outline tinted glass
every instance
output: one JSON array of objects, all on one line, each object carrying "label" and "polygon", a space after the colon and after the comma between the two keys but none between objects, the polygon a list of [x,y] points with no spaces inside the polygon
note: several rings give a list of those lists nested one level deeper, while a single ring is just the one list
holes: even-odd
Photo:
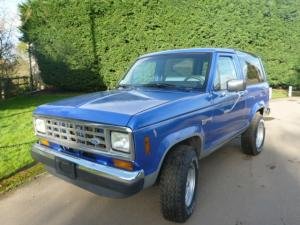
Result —
[{"label": "tinted glass", "polygon": [[195,88],[204,89],[206,84],[206,82],[210,67],[211,55],[210,53],[198,53],[196,54],[177,54],[161,55],[142,58],[137,61],[129,71],[120,83],[120,85],[139,86],[150,86],[153,84],[161,84],[165,85],[164,88],[169,87]]},{"label": "tinted glass", "polygon": [[217,65],[217,73],[214,82],[214,89],[217,90],[223,90],[227,89],[227,81],[234,79],[237,79],[237,76],[233,60],[231,57],[226,56],[222,56],[218,58]]},{"label": "tinted glass", "polygon": [[242,67],[244,77],[246,77],[246,81],[248,85],[259,83],[264,81],[265,80],[259,59],[250,55],[246,54],[242,54],[241,56],[240,54],[240,59]]}]

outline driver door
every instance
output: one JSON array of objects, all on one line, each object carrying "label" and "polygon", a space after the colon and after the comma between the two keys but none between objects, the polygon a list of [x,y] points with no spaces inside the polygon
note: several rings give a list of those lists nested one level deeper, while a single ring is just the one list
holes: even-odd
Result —
[{"label": "driver door", "polygon": [[209,134],[207,137],[207,142],[212,146],[219,144],[227,140],[245,126],[244,122],[243,112],[245,109],[245,102],[244,98],[240,98],[240,93],[236,92],[231,92],[227,91],[227,81],[235,79],[241,79],[241,75],[239,70],[237,68],[238,62],[236,56],[232,54],[219,54],[217,57],[217,64],[215,70],[213,82],[212,93],[213,114],[209,130]]}]

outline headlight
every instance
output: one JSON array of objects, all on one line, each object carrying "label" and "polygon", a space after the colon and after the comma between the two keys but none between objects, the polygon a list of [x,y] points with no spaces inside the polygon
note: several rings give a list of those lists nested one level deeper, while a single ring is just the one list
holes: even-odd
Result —
[{"label": "headlight", "polygon": [[40,133],[46,133],[46,125],[44,120],[42,119],[36,119],[35,122],[35,130]]},{"label": "headlight", "polygon": [[111,134],[111,145],[114,150],[122,151],[123,152],[130,153],[130,144],[129,135],[126,133],[116,132],[112,131]]}]

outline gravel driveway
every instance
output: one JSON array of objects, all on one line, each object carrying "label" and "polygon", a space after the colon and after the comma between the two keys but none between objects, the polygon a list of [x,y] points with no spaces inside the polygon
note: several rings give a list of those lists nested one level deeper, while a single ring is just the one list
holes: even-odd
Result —
[{"label": "gravel driveway", "polygon": [[[258,157],[250,157],[243,154],[240,149],[238,138],[208,157],[200,161],[200,186],[196,209],[193,215],[185,224],[210,225],[300,225],[300,97],[292,99],[276,100],[271,102],[271,114],[266,120],[267,134],[264,151]],[[34,181],[20,188],[13,192],[0,197],[0,225],[35,225],[48,224],[75,225],[79,224],[128,225],[140,224],[145,225],[171,224],[163,219],[160,213],[159,196],[158,187],[148,189],[130,198],[118,200],[100,197],[85,191],[45,173]]]}]

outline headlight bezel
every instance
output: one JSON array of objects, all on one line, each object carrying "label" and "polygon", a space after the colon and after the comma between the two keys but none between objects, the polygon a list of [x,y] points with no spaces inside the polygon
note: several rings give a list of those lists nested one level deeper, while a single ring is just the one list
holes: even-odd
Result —
[{"label": "headlight bezel", "polygon": [[38,118],[34,118],[34,129],[36,134],[45,134],[46,132],[46,121],[44,119],[40,118],[36,117]]},{"label": "headlight bezel", "polygon": [[[112,130],[110,132],[110,145],[112,150],[114,151],[121,152],[126,154],[130,154],[131,152],[131,144],[132,146],[130,135],[128,132],[125,132]],[[127,147],[117,147],[116,144],[113,139],[115,139],[115,138],[119,139],[126,138],[127,143],[124,143],[129,146]],[[119,137],[115,137],[118,135],[119,135]],[[123,143],[118,143],[121,144]],[[120,139],[119,141],[121,141]]]}]

